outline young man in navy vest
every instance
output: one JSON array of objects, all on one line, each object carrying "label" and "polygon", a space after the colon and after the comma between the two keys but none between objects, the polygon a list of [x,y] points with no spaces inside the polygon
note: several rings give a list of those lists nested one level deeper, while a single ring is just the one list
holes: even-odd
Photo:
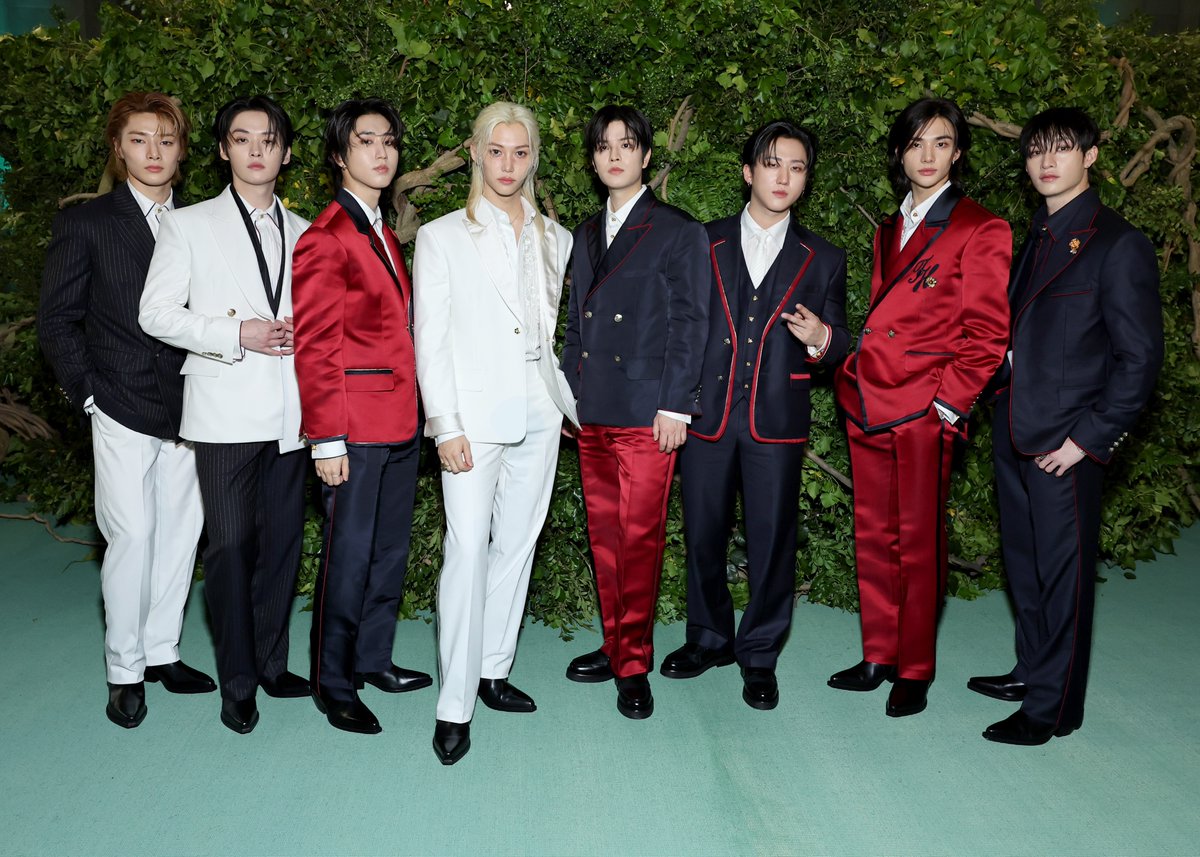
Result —
[{"label": "young man in navy vest", "polygon": [[1093,119],[1077,108],[1055,108],[1036,115],[1024,128],[1019,141],[1028,176],[1043,200],[1010,278],[1009,295],[1012,316],[1010,350],[1000,372],[1008,381],[999,398],[993,436],[1003,555],[1016,617],[1017,664],[1008,675],[972,677],[967,687],[992,698],[1021,702],[1020,710],[987,728],[982,737],[995,742],[1034,746],[1070,733],[1082,725],[1089,658],[1104,471],[1152,393],[1164,354],[1157,258],[1148,239],[1102,202],[1090,186],[1088,171],[1097,158],[1100,133]]},{"label": "young man in navy vest", "polygon": [[105,134],[118,181],[112,192],[57,216],[46,261],[38,320],[39,340],[66,396],[90,417],[95,465],[95,513],[107,544],[100,574],[105,613],[105,650],[109,688],[108,719],[125,728],[136,728],[146,716],[144,681],[159,682],[171,693],[205,693],[217,689],[210,677],[184,664],[179,657],[179,640],[203,519],[193,447],[179,439],[184,353],[147,336],[138,325],[138,306],[162,216],[178,203],[172,191],[187,151],[190,123],[170,95],[138,91],[121,97],[110,110]]},{"label": "young man in navy vest", "polygon": [[667,505],[677,449],[686,441],[688,422],[699,413],[700,368],[707,329],[707,241],[703,226],[683,211],[658,200],[642,180],[651,156],[652,132],[648,119],[635,108],[610,105],[600,109],[584,131],[586,151],[598,178],[608,193],[604,207],[575,230],[572,263],[572,284],[561,368],[578,402],[580,467],[604,633],[602,648],[571,661],[566,676],[582,683],[616,679],[618,711],[634,720],[651,716],[653,700],[647,675],[653,659],[652,636],[664,546]]},{"label": "young man in navy vest", "polygon": [[[680,460],[688,576],[688,643],[664,659],[660,672],[670,678],[692,678],[712,667],[739,662],[743,677],[743,699],[749,706],[767,711],[779,703],[775,665],[790,628],[794,600],[800,483],[810,419],[810,373],[815,364],[837,365],[850,343],[845,318],[846,253],[800,225],[790,214],[810,179],[815,150],[809,134],[789,121],[773,121],[759,129],[745,142],[741,164],[750,200],[740,214],[707,225],[710,248],[709,333],[703,359],[700,417],[693,419]],[[726,554],[738,488],[742,490],[749,569],[750,600],[735,635],[732,599],[726,581]]]}]

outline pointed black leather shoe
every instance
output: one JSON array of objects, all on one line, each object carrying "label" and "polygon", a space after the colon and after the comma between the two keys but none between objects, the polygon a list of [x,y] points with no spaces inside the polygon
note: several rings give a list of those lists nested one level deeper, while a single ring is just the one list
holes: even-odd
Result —
[{"label": "pointed black leather shoe", "polygon": [[649,718],[653,713],[654,703],[647,674],[643,673],[637,675],[615,679],[616,686],[618,691],[617,700],[617,708],[620,713],[628,718],[637,720]]},{"label": "pointed black leather shoe", "polygon": [[772,710],[778,705],[779,697],[778,686],[774,669],[745,667],[742,672],[744,686],[742,696],[748,706],[761,710]]},{"label": "pointed black leather shoe", "polygon": [[926,680],[895,678],[886,705],[886,714],[890,717],[900,717],[914,715],[923,711],[927,705],[927,692],[930,682]]},{"label": "pointed black leather shoe", "polygon": [[595,683],[607,681],[613,678],[610,661],[601,649],[587,654],[579,656],[571,661],[566,672],[566,677],[573,681],[587,683]]},{"label": "pointed black leather shoe", "polygon": [[1008,717],[989,726],[982,734],[985,739],[999,743],[1027,746],[1036,746],[1045,744],[1052,736],[1070,734],[1071,729],[1056,731],[1053,724],[1043,724],[1032,720],[1019,709]]},{"label": "pointed black leather shoe", "polygon": [[872,691],[876,689],[885,681],[892,681],[895,676],[895,666],[879,664],[864,660],[854,667],[835,673],[828,679],[827,684],[832,688],[854,691]]},{"label": "pointed black leather shoe", "polygon": [[335,729],[362,734],[379,734],[382,730],[376,716],[357,697],[347,700],[337,700],[330,698],[323,698],[321,694],[314,690],[312,694],[313,701],[320,712],[326,715],[328,721]]},{"label": "pointed black leather shoe", "polygon": [[981,676],[971,677],[967,684],[968,689],[989,697],[1003,701],[1018,702],[1024,700],[1027,690],[1026,685],[1013,677],[1012,673],[998,676]]},{"label": "pointed black leather shoe", "polygon": [[536,705],[532,698],[514,686],[506,679],[481,679],[479,684],[478,697],[487,707],[497,711],[517,713],[530,713],[536,711]]},{"label": "pointed black leather shoe", "polygon": [[297,698],[309,696],[311,692],[309,682],[300,676],[290,672],[285,671],[271,679],[260,679],[260,686],[267,695],[276,698]]},{"label": "pointed black leather shoe", "polygon": [[143,682],[129,684],[109,684],[109,698],[106,708],[106,715],[111,722],[123,728],[130,729],[135,728],[141,724],[148,712],[144,700],[145,694]]},{"label": "pointed black leather shoe", "polygon": [[185,664],[180,659],[172,663],[145,667],[144,678],[146,682],[160,682],[168,692],[180,694],[198,694],[216,691],[216,685],[210,676]]},{"label": "pointed black leather shoe", "polygon": [[259,717],[255,699],[251,697],[243,700],[222,699],[221,721],[226,727],[240,734],[247,734],[253,730],[258,723]]},{"label": "pointed black leather shoe", "polygon": [[681,679],[699,676],[710,668],[734,664],[734,656],[731,648],[711,649],[689,642],[667,656],[660,667],[660,672],[664,677]]},{"label": "pointed black leather shoe", "polygon": [[380,690],[389,693],[400,693],[412,691],[431,686],[433,678],[428,674],[418,671],[402,668],[393,664],[388,668],[380,672],[355,673],[355,682],[356,688],[362,689],[365,684],[370,684]]},{"label": "pointed black leather shoe", "polygon": [[470,747],[469,723],[459,723],[437,720],[432,743],[436,755],[443,765],[453,765],[465,755]]}]

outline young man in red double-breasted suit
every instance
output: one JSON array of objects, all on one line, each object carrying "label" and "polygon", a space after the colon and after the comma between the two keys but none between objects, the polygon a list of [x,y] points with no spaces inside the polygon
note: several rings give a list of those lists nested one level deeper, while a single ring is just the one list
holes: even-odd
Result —
[{"label": "young man in red double-breasted suit", "polygon": [[963,154],[970,148],[969,127],[959,107],[946,99],[925,98],[902,110],[890,129],[888,144],[892,183],[904,197],[898,214],[884,219],[875,236],[870,302],[856,352],[840,367],[836,382],[837,400],[846,413],[854,482],[856,549],[864,661],[829,678],[831,687],[858,691],[875,690],[885,679],[894,681],[885,712],[896,717],[922,712],[935,670],[936,625],[945,590],[947,557],[945,517],[953,443],[963,434],[971,408],[1003,359],[1008,339],[1007,279],[1011,257],[1011,231],[1007,223],[964,196],[957,183]]},{"label": "young man in red double-breasted suit", "polygon": [[430,675],[397,667],[391,662],[395,628],[406,573],[419,453],[419,422],[412,327],[411,284],[396,236],[383,222],[379,202],[397,172],[402,124],[393,107],[379,98],[348,100],[333,110],[325,131],[326,161],[339,192],[301,239],[295,251],[293,286],[296,361],[303,425],[315,462],[325,514],[324,547],[314,591],[311,678],[314,702],[336,729],[371,734],[382,731],[377,719],[356,694],[365,682],[392,694],[432,685]]},{"label": "young man in red double-breasted suit", "polygon": [[659,201],[641,179],[651,156],[652,132],[648,119],[635,108],[610,105],[600,109],[584,131],[586,150],[599,180],[609,192],[604,208],[575,229],[572,262],[572,284],[561,368],[578,401],[580,466],[604,633],[602,648],[573,660],[566,673],[572,681],[595,682],[616,678],[618,711],[634,720],[651,716],[654,707],[647,675],[652,663],[652,632],[663,557],[667,504],[677,449],[685,442],[688,422],[699,412],[700,369],[707,332],[708,243],[703,226],[679,209]]},{"label": "young man in red double-breasted suit", "polygon": [[1164,355],[1157,258],[1148,239],[1104,204],[1089,184],[1088,170],[1098,156],[1099,129],[1089,115],[1076,108],[1054,108],[1034,116],[1021,132],[1020,145],[1030,180],[1043,198],[1013,272],[1009,292],[1012,316],[1011,357],[1002,367],[1008,383],[999,395],[993,440],[1003,552],[1010,594],[1015,607],[1017,664],[1007,675],[972,677],[967,686],[983,695],[1021,703],[1020,710],[987,728],[982,737],[1001,743],[1035,746],[1073,731],[1082,725],[1089,660],[1104,471],[1152,393]]},{"label": "young man in red double-breasted suit", "polygon": [[[680,460],[688,576],[688,642],[664,660],[660,670],[668,678],[691,678],[713,667],[738,662],[743,676],[743,701],[763,711],[778,705],[775,665],[790,628],[794,601],[800,483],[810,419],[809,385],[814,364],[836,365],[846,353],[849,337],[844,316],[846,253],[794,221],[791,210],[806,188],[815,153],[810,135],[790,121],[773,121],[758,129],[744,144],[741,163],[750,201],[740,214],[707,224],[710,247],[709,330],[703,361],[700,416],[693,420]],[[738,487],[742,491],[749,566],[750,599],[735,636],[733,604],[726,578],[726,554]]]}]

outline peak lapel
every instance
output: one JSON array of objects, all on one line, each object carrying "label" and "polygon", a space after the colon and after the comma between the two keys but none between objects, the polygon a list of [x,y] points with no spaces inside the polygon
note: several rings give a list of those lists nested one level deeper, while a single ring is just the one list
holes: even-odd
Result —
[{"label": "peak lapel", "polygon": [[127,184],[123,181],[112,190],[113,207],[121,226],[121,230],[125,237],[128,249],[133,259],[143,268],[148,267],[155,244],[154,236],[146,220],[145,212],[141,210]]},{"label": "peak lapel", "polygon": [[927,253],[946,229],[953,210],[965,194],[957,187],[952,185],[943,192],[926,215],[902,250],[895,256],[890,266],[887,259],[891,255],[886,249],[898,246],[900,236],[902,215],[898,213],[893,217],[892,236],[887,237],[896,244],[885,245],[884,282],[879,295],[874,299],[868,312],[876,307],[909,271],[915,263]]},{"label": "peak lapel", "polygon": [[[592,291],[601,286],[606,279],[621,266],[650,232],[652,228],[652,213],[658,202],[651,191],[647,189],[635,205],[600,261],[596,268]],[[608,204],[601,213],[598,228],[603,230],[603,219]],[[602,232],[599,236],[602,248],[605,237]]]},{"label": "peak lapel", "polygon": [[216,204],[210,209],[208,219],[214,242],[244,297],[259,317],[266,319],[275,318],[264,290],[254,246],[234,200],[232,187],[228,186],[216,199]]}]

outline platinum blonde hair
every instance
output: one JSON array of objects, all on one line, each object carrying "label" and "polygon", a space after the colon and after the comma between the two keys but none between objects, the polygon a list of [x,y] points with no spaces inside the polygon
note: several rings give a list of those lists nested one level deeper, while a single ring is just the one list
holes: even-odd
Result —
[{"label": "platinum blonde hair", "polygon": [[[472,147],[475,157],[481,157],[496,127],[502,124],[519,124],[526,130],[529,140],[532,162],[520,191],[522,196],[532,205],[535,213],[534,221],[539,235],[544,233],[545,225],[536,201],[535,185],[540,153],[540,136],[536,116],[527,107],[510,102],[501,101],[485,106],[476,117],[468,144]],[[466,206],[467,218],[474,222],[476,207],[483,194],[484,182],[482,167],[473,160],[471,171],[471,180]]]}]

